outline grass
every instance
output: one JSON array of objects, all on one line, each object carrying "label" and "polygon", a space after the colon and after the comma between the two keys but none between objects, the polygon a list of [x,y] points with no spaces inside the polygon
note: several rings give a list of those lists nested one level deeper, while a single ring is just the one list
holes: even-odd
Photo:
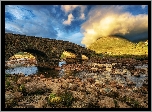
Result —
[{"label": "grass", "polygon": [[61,104],[65,106],[66,107],[70,107],[71,106],[74,99],[71,92],[67,92],[67,91],[64,93],[60,93],[62,94],[58,95],[54,93],[50,93],[49,98],[48,96],[48,101],[49,105],[56,106],[54,107],[61,105]]},{"label": "grass", "polygon": [[17,59],[22,58],[26,58],[35,59],[35,58],[32,54],[25,52],[19,52],[14,55],[15,56],[10,57],[10,59],[15,58],[19,58]]},{"label": "grass", "polygon": [[[76,54],[66,51],[64,51],[61,56],[60,59],[72,58],[76,58]],[[84,60],[89,58],[88,57],[84,55],[82,55],[82,59]]]},{"label": "grass", "polygon": [[88,47],[90,49],[94,51],[99,54],[103,54],[103,56],[120,56],[124,57],[125,55],[125,57],[129,56],[130,57],[131,55],[138,56],[147,56],[148,58],[148,44],[144,42],[134,43],[122,38],[114,37],[102,37]]},{"label": "grass", "polygon": [[130,98],[126,96],[125,95],[122,99],[121,97],[121,101],[125,102],[125,103],[133,108],[143,108],[139,103],[138,101],[132,98]]}]

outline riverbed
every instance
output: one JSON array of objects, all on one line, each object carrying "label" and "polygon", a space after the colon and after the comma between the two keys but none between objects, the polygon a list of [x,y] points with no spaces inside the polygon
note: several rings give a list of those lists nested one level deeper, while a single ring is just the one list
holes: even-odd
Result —
[{"label": "riverbed", "polygon": [[[28,105],[32,105],[33,108],[62,108],[66,108],[70,105],[70,108],[125,108],[148,108],[148,60],[141,60],[143,61],[127,58],[129,59],[111,59],[107,59],[97,60],[88,60],[81,63],[83,64],[70,64],[65,62],[60,62],[58,67],[55,69],[45,69],[41,68],[41,70],[34,66],[19,66],[5,70],[6,74],[13,74],[6,80],[8,81],[12,79],[13,77],[18,76],[15,83],[11,81],[10,82],[14,89],[19,86],[21,89],[21,85],[24,85],[24,91],[17,92],[11,93],[8,86],[5,94],[6,96],[6,103],[8,107],[11,106],[15,108],[24,108],[24,107],[28,108]],[[56,94],[59,99],[66,91],[68,94],[72,94],[73,99],[74,98],[68,106],[59,102],[52,105],[48,102],[49,94]],[[16,105],[11,105],[10,100],[10,95],[15,97],[12,100],[16,102]],[[17,98],[23,100],[16,100],[16,95],[16,94],[20,94]],[[43,94],[38,94],[39,91],[43,92]],[[26,101],[27,105],[22,106]],[[12,90],[15,91],[17,90]],[[68,101],[69,103],[69,98]]]},{"label": "riverbed", "polygon": [[[99,62],[95,62],[87,61],[82,63],[84,64],[66,64],[66,61],[63,61],[59,62],[59,66],[57,67],[60,69],[51,69],[39,70],[36,66],[36,65],[29,66],[28,64],[25,65],[25,64],[27,60],[24,60],[20,59],[13,63],[12,64],[12,60],[6,65],[10,67],[10,68],[5,70],[5,73],[8,74],[24,74],[25,76],[38,74],[42,74],[49,78],[49,77],[53,76],[54,77],[65,77],[71,75],[81,78],[82,80],[86,80],[88,78],[94,78],[96,82],[100,83],[104,83],[106,79],[110,80],[114,80],[118,82],[119,83],[123,84],[123,86],[127,86],[127,81],[132,82],[136,84],[135,88],[136,87],[141,87],[145,81],[146,84],[148,79],[148,64],[146,63],[134,60],[133,59],[131,63],[130,61],[132,60],[121,60],[122,62],[115,63],[117,62],[106,63],[105,61]],[[125,64],[123,63],[126,62]]]}]

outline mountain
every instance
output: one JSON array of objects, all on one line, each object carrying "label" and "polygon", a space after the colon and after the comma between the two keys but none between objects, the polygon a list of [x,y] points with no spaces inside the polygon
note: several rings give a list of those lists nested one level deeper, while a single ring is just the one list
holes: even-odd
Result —
[{"label": "mountain", "polygon": [[[102,37],[97,40],[95,41],[97,42],[95,42],[88,47],[89,49],[93,50],[98,53],[106,54],[111,55],[125,55],[123,54],[130,55],[148,55],[148,44],[145,43],[147,42],[141,41],[137,43],[134,43],[126,39],[116,36],[110,36],[108,37]],[[147,41],[148,43],[148,40]]]}]

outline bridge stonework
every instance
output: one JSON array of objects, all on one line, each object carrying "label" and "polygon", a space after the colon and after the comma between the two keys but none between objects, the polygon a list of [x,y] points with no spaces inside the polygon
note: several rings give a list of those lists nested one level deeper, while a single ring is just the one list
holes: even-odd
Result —
[{"label": "bridge stonework", "polygon": [[53,39],[39,37],[22,35],[19,34],[5,33],[5,61],[7,61],[10,57],[19,52],[27,52],[31,54],[36,57],[37,62],[37,66],[41,67],[45,67],[49,68],[51,66],[58,66],[58,64],[60,60],[60,58],[63,52],[66,51],[70,50],[75,52],[76,56],[76,60],[77,58],[78,62],[81,62],[82,58],[81,55],[83,54],[87,56],[89,59],[91,56],[91,54],[95,54],[95,52],[90,50],[86,48],[68,41],[65,41]]}]

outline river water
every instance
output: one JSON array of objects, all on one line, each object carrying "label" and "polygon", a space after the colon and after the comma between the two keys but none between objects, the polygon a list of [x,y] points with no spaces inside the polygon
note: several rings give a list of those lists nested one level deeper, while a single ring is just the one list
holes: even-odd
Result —
[{"label": "river water", "polygon": [[[7,63],[5,66],[7,65],[9,68],[5,70],[5,73],[8,74],[23,74],[27,76],[28,75],[38,74],[39,72],[43,73],[41,72],[43,71],[39,71],[37,66],[35,65],[34,64],[29,66],[30,65],[26,64],[26,65],[25,67],[25,63],[27,63],[24,59],[19,59],[15,62],[12,63],[14,64],[11,64],[12,60],[10,61],[5,62]],[[52,71],[52,72],[54,75],[58,75],[60,72],[57,70],[52,70],[50,68],[49,72]],[[61,61],[60,63],[59,61],[59,67],[63,66],[62,65],[62,64],[66,64],[66,62],[65,61]],[[47,72],[47,71],[48,70],[44,71]],[[18,62],[19,61],[21,62]]]},{"label": "river water", "polygon": [[[82,79],[82,81],[87,79],[88,78],[93,78],[100,83],[106,82],[104,81],[107,80],[113,80],[117,81],[117,82],[122,84],[123,86],[127,86],[127,81],[125,80],[128,80],[136,84],[136,87],[141,87],[146,80],[148,80],[148,76],[145,74],[139,74],[139,76],[138,77],[134,76],[131,75],[130,71],[124,71],[126,72],[126,76],[125,77],[122,75],[117,75],[113,76],[111,75],[111,71],[108,71],[108,70],[101,73],[90,73],[86,71],[78,71],[80,72],[71,71],[67,73],[67,71],[63,68],[60,70],[43,70],[43,67],[40,71],[35,65],[29,66],[24,66],[25,61],[20,62],[22,63],[15,63],[6,65],[10,67],[10,68],[5,70],[5,73],[8,74],[20,74],[20,73],[25,75],[26,76],[35,74],[39,74],[41,73],[45,75],[45,77],[55,76],[56,77],[61,77],[67,75],[73,75],[78,77]],[[135,68],[146,69],[148,69],[148,65],[142,65],[144,66],[139,65],[141,66],[135,66]],[[64,61],[61,62],[59,62],[59,65],[61,68],[62,64],[66,64],[66,62]],[[126,77],[128,78],[125,78]]]}]

